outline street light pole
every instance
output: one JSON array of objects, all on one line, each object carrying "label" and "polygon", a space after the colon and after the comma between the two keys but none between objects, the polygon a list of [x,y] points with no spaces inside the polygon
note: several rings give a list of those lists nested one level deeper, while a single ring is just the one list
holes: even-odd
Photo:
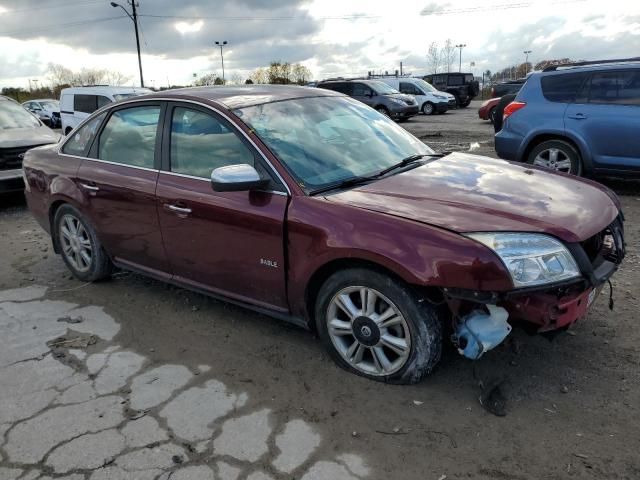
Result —
[{"label": "street light pole", "polygon": [[132,8],[132,12],[131,14],[121,5],[115,2],[110,3],[112,7],[117,8],[117,7],[121,8],[132,21],[133,21],[134,25],[135,34],[139,68],[140,83],[141,87],[144,87],[143,72],[142,73],[141,55],[139,38],[137,10],[136,0],[128,0]]},{"label": "street light pole", "polygon": [[532,54],[532,51],[530,50],[526,50],[523,52],[525,55],[525,77],[528,73],[528,57],[531,52]]},{"label": "street light pole", "polygon": [[457,48],[459,48],[459,72],[461,72],[461,69],[462,49],[468,45],[465,44],[459,44],[454,46]]},{"label": "street light pole", "polygon": [[228,44],[226,43],[229,43],[225,40],[226,41],[217,41],[214,43],[220,47],[221,57],[222,70],[222,74],[223,86],[225,83],[225,74],[224,65],[223,50],[223,46]]}]

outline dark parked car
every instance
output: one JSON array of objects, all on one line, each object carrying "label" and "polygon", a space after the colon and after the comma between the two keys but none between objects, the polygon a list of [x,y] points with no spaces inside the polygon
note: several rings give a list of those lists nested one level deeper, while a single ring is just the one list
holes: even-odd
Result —
[{"label": "dark parked car", "polygon": [[498,83],[494,85],[491,89],[491,98],[498,98],[508,94],[517,94],[522,87],[526,81],[526,79],[517,79]]},{"label": "dark parked car", "polygon": [[249,86],[174,90],[107,105],[87,119],[62,144],[28,151],[24,164],[28,205],[40,225],[51,234],[54,248],[78,280],[94,281],[108,277],[115,265],[233,302],[315,330],[339,366],[373,379],[399,383],[417,382],[439,362],[443,342],[450,328],[460,353],[475,359],[502,341],[511,329],[509,323],[523,322],[538,331],[564,329],[583,316],[608,278],[613,274],[624,255],[622,217],[617,196],[601,185],[535,168],[526,168],[499,160],[458,153],[439,155],[388,118],[356,100],[328,90],[283,86]]},{"label": "dark parked car", "polygon": [[459,108],[467,107],[471,102],[480,92],[479,86],[479,82],[475,80],[474,75],[470,73],[440,73],[436,74],[428,75],[422,78],[439,90],[447,92],[453,95],[456,99],[457,104]]},{"label": "dark parked car", "polygon": [[5,96],[0,96],[0,193],[23,190],[22,167],[22,162],[27,149],[46,144],[57,143],[60,136],[48,128],[34,115],[23,108],[20,104]]},{"label": "dark parked car", "polygon": [[603,62],[587,62],[559,67],[549,67],[542,72],[531,75],[514,100],[504,110],[504,126],[495,138],[495,148],[501,158],[526,162],[577,175],[596,175],[600,174],[634,176],[640,175],[640,61],[623,62],[617,61],[613,63]]},{"label": "dark parked car", "polygon": [[377,80],[340,80],[338,81],[327,81],[319,82],[317,87],[342,93],[350,96],[373,108],[379,112],[395,120],[404,121],[418,114],[420,107],[414,96],[403,94],[386,84]]}]

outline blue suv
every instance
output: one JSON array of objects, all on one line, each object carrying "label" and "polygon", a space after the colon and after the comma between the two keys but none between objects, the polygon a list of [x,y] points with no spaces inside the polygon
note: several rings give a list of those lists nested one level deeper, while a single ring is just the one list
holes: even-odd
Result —
[{"label": "blue suv", "polygon": [[551,67],[530,76],[513,102],[504,108],[504,126],[495,138],[495,149],[500,158],[525,162],[577,175],[595,175],[599,174],[633,176],[640,176],[640,59],[586,62],[556,67]]}]

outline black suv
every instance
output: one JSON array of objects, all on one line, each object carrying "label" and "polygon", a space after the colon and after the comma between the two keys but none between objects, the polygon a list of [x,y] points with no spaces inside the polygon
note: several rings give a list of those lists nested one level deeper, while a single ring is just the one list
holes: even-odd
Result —
[{"label": "black suv", "polygon": [[517,94],[522,87],[526,81],[526,79],[519,79],[517,80],[511,80],[495,84],[491,89],[491,98],[498,98],[508,94]]},{"label": "black suv", "polygon": [[330,80],[317,83],[317,87],[331,90],[346,94],[366,104],[375,109],[379,112],[395,120],[404,121],[418,114],[419,110],[418,103],[412,95],[402,94],[381,81],[371,80]]},{"label": "black suv", "polygon": [[462,108],[467,107],[470,103],[479,93],[479,82],[474,79],[474,75],[470,73],[441,73],[424,76],[423,79],[432,85],[437,89],[452,94],[456,99],[457,107]]}]

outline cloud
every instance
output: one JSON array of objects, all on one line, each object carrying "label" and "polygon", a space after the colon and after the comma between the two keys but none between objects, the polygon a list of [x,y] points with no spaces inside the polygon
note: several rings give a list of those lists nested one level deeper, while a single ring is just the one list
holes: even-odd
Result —
[{"label": "cloud", "polygon": [[420,15],[426,16],[431,15],[436,15],[446,11],[452,5],[449,3],[430,2],[420,11]]}]

